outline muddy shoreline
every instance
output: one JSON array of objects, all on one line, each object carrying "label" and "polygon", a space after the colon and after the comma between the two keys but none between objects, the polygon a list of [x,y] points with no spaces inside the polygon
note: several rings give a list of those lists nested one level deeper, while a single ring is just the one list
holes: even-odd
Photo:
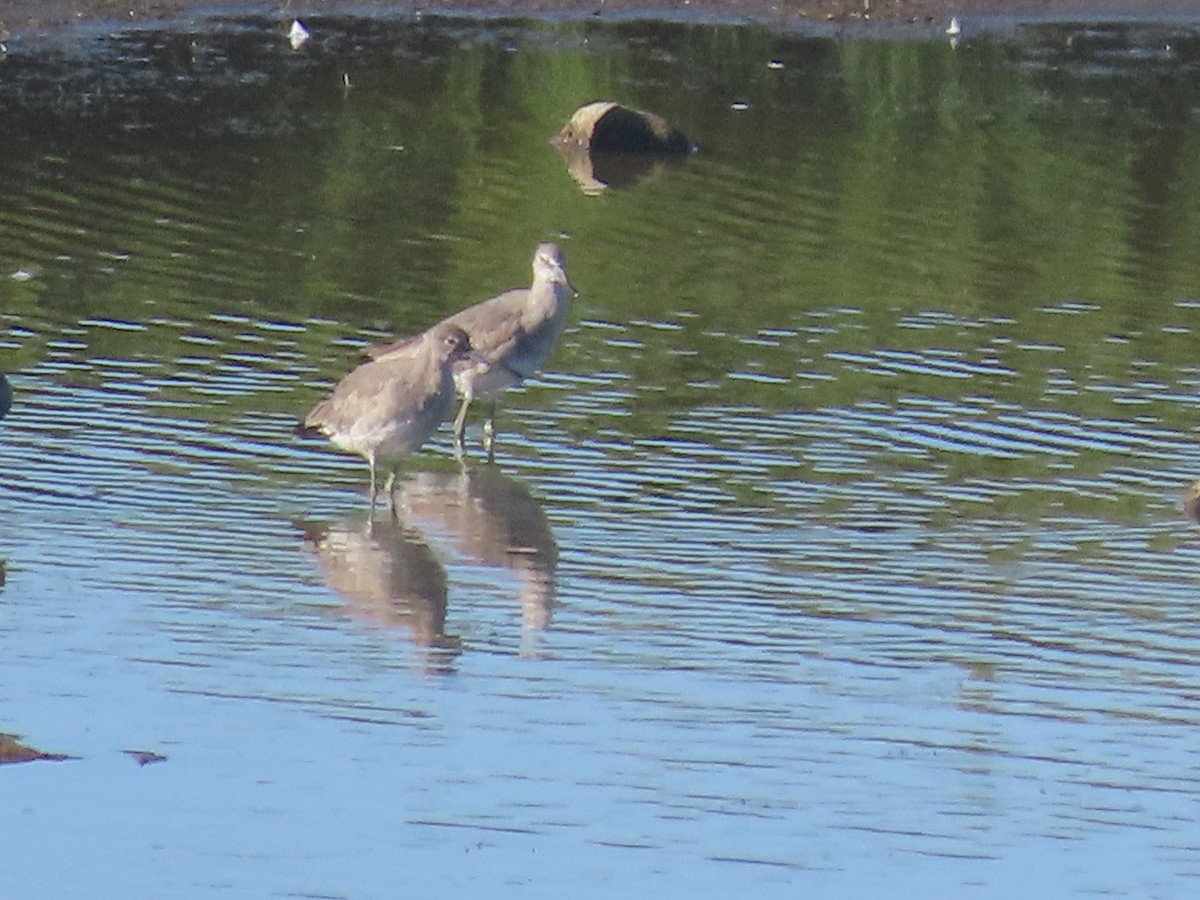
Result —
[{"label": "muddy shoreline", "polygon": [[412,15],[420,12],[502,17],[597,18],[744,21],[792,29],[828,23],[867,29],[902,24],[934,25],[957,17],[964,22],[985,23],[989,20],[1075,19],[1088,20],[1133,18],[1150,21],[1199,15],[1193,0],[1156,0],[1149,4],[1128,0],[422,0],[318,0],[306,3],[203,0],[17,0],[0,3],[0,38],[85,24],[96,27],[158,22],[178,24],[217,15],[253,15],[286,19],[334,15]]}]

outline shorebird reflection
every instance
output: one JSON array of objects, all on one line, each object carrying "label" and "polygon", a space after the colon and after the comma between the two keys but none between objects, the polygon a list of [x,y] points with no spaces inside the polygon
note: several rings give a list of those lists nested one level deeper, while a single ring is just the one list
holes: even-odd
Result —
[{"label": "shorebird reflection", "polygon": [[305,544],[330,588],[340,597],[348,614],[390,628],[408,628],[417,646],[459,651],[459,639],[445,634],[448,589],[446,572],[419,531],[390,516],[375,517],[359,514],[332,525],[306,522],[296,523],[304,535]]},{"label": "shorebird reflection", "polygon": [[0,372],[0,419],[4,418],[7,414],[11,407],[12,399],[12,392],[4,374]]},{"label": "shorebird reflection", "polygon": [[520,602],[524,639],[523,653],[534,652],[529,643],[535,634],[549,627],[556,591],[557,547],[545,512],[523,484],[492,467],[453,473],[423,472],[414,474],[402,487],[402,505],[407,521],[417,523],[430,532],[445,531],[462,555],[479,564],[502,567],[512,572],[521,582]]}]

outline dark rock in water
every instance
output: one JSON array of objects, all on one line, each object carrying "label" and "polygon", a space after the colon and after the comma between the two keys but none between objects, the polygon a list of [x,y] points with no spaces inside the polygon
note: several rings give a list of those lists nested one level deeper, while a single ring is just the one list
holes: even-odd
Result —
[{"label": "dark rock in water", "polygon": [[663,118],[655,114],[623,106],[611,101],[597,101],[579,108],[552,141],[561,148],[582,147],[593,153],[640,153],[685,155],[693,148],[686,135],[670,126]]},{"label": "dark rock in water", "polygon": [[655,114],[622,106],[610,101],[599,101],[580,107],[551,142],[564,158],[569,172],[586,194],[596,195],[610,188],[627,187],[644,178],[683,161],[693,148],[688,138]]},{"label": "dark rock in water", "polygon": [[166,761],[167,757],[153,751],[143,750],[125,750],[121,751],[133,759],[141,766]]},{"label": "dark rock in water", "polygon": [[27,746],[20,743],[15,735],[0,733],[0,764],[18,763],[41,760],[52,761],[62,761],[70,758],[64,754],[46,753]]}]

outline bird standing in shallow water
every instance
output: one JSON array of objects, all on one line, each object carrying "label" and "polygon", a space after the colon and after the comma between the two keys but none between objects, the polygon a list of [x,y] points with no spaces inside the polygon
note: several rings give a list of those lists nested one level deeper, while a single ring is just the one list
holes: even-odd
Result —
[{"label": "bird standing in shallow water", "polygon": [[12,396],[11,389],[3,373],[0,373],[0,418],[4,417],[11,407]]},{"label": "bird standing in shallow water", "polygon": [[[490,462],[494,456],[496,398],[505,390],[518,385],[537,371],[552,351],[564,328],[571,299],[579,295],[567,277],[562,253],[555,243],[542,243],[537,248],[532,261],[533,279],[531,287],[514,289],[455,313],[443,321],[465,329],[478,359],[458,362],[454,368],[454,383],[463,400],[454,424],[456,447],[462,452],[467,411],[476,395],[489,401],[489,412],[484,428],[484,444]],[[369,349],[368,354],[379,362],[404,352],[412,338]]]},{"label": "bird standing in shallow water", "polygon": [[403,458],[420,448],[452,410],[455,392],[452,368],[456,362],[473,360],[469,338],[461,327],[444,321],[414,338],[385,357],[367,362],[350,372],[334,388],[329,397],[316,405],[307,415],[298,432],[308,435],[324,435],[338,448],[364,456],[370,467],[372,506],[377,494],[377,466],[382,465],[390,471],[384,490],[390,494],[395,483],[396,472]]}]

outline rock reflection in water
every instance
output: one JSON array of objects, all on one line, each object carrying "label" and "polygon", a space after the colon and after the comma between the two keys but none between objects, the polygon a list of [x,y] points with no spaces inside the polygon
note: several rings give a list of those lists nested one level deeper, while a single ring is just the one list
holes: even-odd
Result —
[{"label": "rock reflection in water", "polygon": [[459,552],[476,563],[508,569],[522,582],[520,602],[523,630],[523,653],[531,653],[533,636],[549,627],[556,591],[557,544],[542,506],[522,483],[504,474],[493,466],[453,473],[421,471],[406,482],[402,494],[404,514],[410,522],[449,533]]},{"label": "rock reflection in water", "polygon": [[555,145],[566,165],[568,173],[586,196],[598,196],[607,190],[631,187],[639,181],[655,176],[668,169],[679,167],[686,161],[686,156],[673,156],[615,152],[594,152],[585,147]]},{"label": "rock reflection in water", "polygon": [[297,523],[303,532],[306,545],[328,585],[341,599],[349,615],[390,628],[408,628],[418,646],[458,652],[459,639],[445,634],[448,590],[445,570],[419,531],[389,515],[371,516],[364,513],[352,516],[332,525],[308,522]]}]

